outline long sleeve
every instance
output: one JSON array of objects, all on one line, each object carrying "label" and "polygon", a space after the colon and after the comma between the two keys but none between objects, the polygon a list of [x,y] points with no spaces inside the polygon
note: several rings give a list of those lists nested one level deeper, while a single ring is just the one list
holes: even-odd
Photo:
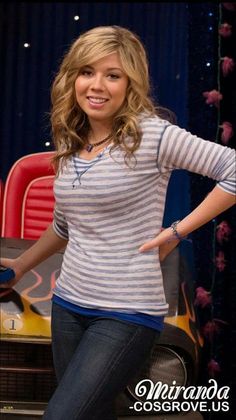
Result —
[{"label": "long sleeve", "polygon": [[225,191],[234,194],[236,193],[236,154],[235,150],[210,141],[204,140],[179,127],[174,125],[166,126],[159,149],[158,166],[161,172],[168,171],[172,169],[183,169],[209,177],[217,181],[217,185]]},{"label": "long sleeve", "polygon": [[53,224],[53,228],[56,234],[63,239],[68,239],[68,226],[65,218],[63,214],[58,208],[55,204],[54,213]]}]

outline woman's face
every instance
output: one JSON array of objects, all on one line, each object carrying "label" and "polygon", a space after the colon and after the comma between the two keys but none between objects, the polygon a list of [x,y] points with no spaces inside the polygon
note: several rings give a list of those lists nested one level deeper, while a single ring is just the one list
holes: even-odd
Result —
[{"label": "woman's face", "polygon": [[75,88],[76,98],[79,106],[87,115],[90,122],[96,121],[105,122],[111,124],[113,116],[114,116],[122,105],[125,99],[128,82],[128,76],[124,73],[118,53],[113,53],[89,65],[82,68],[75,82]]}]

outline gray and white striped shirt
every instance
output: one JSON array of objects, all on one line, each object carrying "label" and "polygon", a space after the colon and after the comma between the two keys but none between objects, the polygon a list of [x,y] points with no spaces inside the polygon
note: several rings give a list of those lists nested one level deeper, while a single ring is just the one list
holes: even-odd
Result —
[{"label": "gray and white striped shirt", "polygon": [[139,149],[135,152],[136,166],[132,160],[129,168],[124,161],[124,152],[118,148],[109,153],[110,147],[89,163],[85,170],[81,170],[81,163],[77,158],[69,159],[63,169],[55,180],[54,188],[56,203],[54,214],[54,230],[60,236],[69,240],[64,256],[61,271],[54,290],[55,295],[74,304],[88,308],[131,313],[143,313],[151,315],[167,315],[168,305],[164,295],[162,275],[157,249],[142,253],[138,251],[140,246],[157,235],[161,231],[168,182],[173,169],[183,169],[216,179],[219,187],[230,193],[235,194],[235,154],[234,150],[200,138],[166,121],[155,117],[143,117],[141,121],[142,139]]}]

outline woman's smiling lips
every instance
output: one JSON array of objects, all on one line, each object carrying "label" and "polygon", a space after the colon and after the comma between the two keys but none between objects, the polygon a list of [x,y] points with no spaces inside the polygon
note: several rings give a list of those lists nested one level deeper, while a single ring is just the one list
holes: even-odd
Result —
[{"label": "woman's smiling lips", "polygon": [[109,100],[107,99],[98,97],[94,97],[91,96],[87,97],[87,98],[89,102],[90,107],[98,109],[103,107],[104,103],[105,103]]}]

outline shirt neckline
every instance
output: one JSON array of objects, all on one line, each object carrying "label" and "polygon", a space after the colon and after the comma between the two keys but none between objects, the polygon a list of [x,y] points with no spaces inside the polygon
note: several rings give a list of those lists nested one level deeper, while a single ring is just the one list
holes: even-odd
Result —
[{"label": "shirt neckline", "polygon": [[100,152],[93,158],[91,159],[81,158],[80,155],[76,155],[74,156],[75,158],[85,162],[92,162],[102,157],[103,157],[107,150],[108,151],[112,145],[112,143],[111,143],[109,144]]}]

